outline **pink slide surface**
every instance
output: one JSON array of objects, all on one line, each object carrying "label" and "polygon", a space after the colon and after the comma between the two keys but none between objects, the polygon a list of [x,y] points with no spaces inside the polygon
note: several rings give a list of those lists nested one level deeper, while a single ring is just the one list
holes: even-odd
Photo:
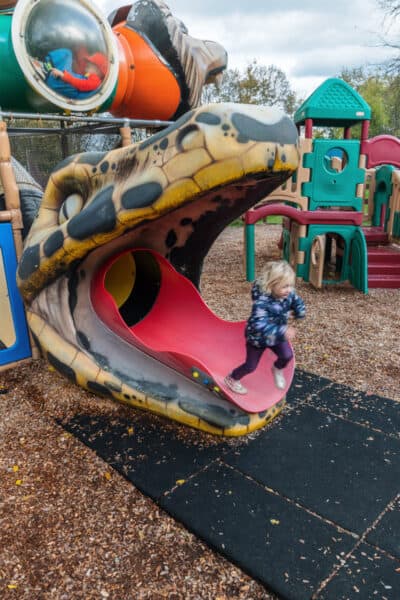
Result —
[{"label": "pink slide surface", "polygon": [[224,385],[224,376],[245,360],[245,343],[244,332],[245,322],[232,322],[221,319],[212,312],[205,303],[194,285],[176,271],[166,259],[152,251],[146,250],[157,260],[161,273],[161,284],[156,300],[148,313],[136,324],[130,327],[125,324],[112,297],[104,286],[104,277],[110,262],[101,269],[96,276],[92,296],[93,305],[97,313],[104,322],[119,335],[143,351],[187,377],[212,390],[215,386],[219,387],[224,397],[247,412],[254,413],[263,411],[276,404],[286,393],[292,381],[294,370],[294,360],[284,369],[287,385],[284,390],[277,389],[274,383],[272,372],[272,366],[276,356],[268,349],[262,357],[259,366],[255,372],[243,378],[242,382],[249,392],[245,395],[236,394]]}]

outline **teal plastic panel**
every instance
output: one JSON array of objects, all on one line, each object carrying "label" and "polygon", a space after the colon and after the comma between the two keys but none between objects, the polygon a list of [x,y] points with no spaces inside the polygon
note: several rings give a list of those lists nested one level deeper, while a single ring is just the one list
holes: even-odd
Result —
[{"label": "teal plastic panel", "polygon": [[296,112],[294,116],[294,120],[296,124],[303,124],[306,119],[312,119],[314,125],[345,127],[353,125],[359,122],[371,119],[371,108],[363,98],[359,95],[357,91],[346,82],[339,78],[329,78],[318,87],[303,103]]},{"label": "teal plastic panel", "polygon": [[[300,240],[300,250],[305,251],[305,260],[302,266],[302,276],[305,282],[309,280],[310,257],[312,242],[316,236],[331,233],[339,234],[343,238],[345,245],[342,261],[342,271],[340,280],[334,281],[337,283],[344,281],[349,280],[351,276],[350,263],[350,255],[351,243],[355,235],[355,232],[360,230],[360,228],[356,226],[332,225],[310,225],[308,228],[308,233],[307,237]],[[331,281],[323,281],[326,283],[334,283]]]},{"label": "teal plastic panel", "polygon": [[[311,181],[302,184],[302,195],[309,197],[309,210],[315,210],[320,207],[349,207],[357,211],[362,211],[362,199],[356,196],[357,185],[364,182],[365,170],[358,167],[360,152],[360,142],[356,140],[325,140],[315,139],[313,145],[313,152],[305,154],[303,162],[304,166],[311,169]],[[339,158],[341,154],[341,170],[335,169],[333,158]]]},{"label": "teal plastic panel", "polygon": [[357,229],[354,233],[351,244],[351,257],[350,276],[350,280],[353,286],[364,293],[368,293],[368,255],[367,246],[364,234],[361,229]]},{"label": "teal plastic panel", "polygon": [[290,256],[290,232],[287,228],[283,228],[282,234],[283,242],[283,259],[289,262]]},{"label": "teal plastic panel", "polygon": [[[374,203],[374,208],[372,218],[372,226],[384,226],[386,231],[389,217],[389,200],[392,193],[393,186],[392,183],[392,174],[395,169],[392,165],[384,165],[376,168],[375,183],[375,189],[373,201]],[[386,213],[384,218],[382,220],[383,211],[383,207],[385,207]]]},{"label": "teal plastic panel", "polygon": [[246,280],[252,282],[255,278],[255,229],[254,224],[245,224],[246,260]]},{"label": "teal plastic panel", "polygon": [[400,238],[400,211],[396,211],[394,214],[393,227],[393,236],[397,238]]}]

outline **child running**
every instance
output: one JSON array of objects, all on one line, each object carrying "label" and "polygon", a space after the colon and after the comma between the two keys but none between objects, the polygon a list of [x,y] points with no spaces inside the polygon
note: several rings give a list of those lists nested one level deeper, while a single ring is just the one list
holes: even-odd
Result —
[{"label": "child running", "polygon": [[246,361],[234,369],[224,380],[225,384],[235,393],[246,394],[247,390],[241,383],[241,379],[255,370],[264,352],[268,347],[277,357],[273,366],[274,381],[277,388],[284,389],[286,385],[283,370],[293,357],[293,353],[289,341],[295,337],[295,328],[288,324],[288,317],[292,312],[296,319],[305,318],[305,306],[303,300],[294,292],[295,273],[289,264],[285,260],[268,262],[261,276],[253,284],[251,293],[253,302],[251,313],[245,328],[246,346]]}]

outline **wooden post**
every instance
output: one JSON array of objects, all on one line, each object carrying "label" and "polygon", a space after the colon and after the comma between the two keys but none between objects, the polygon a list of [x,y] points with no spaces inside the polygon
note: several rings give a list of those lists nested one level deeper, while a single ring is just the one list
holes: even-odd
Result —
[{"label": "wooden post", "polygon": [[[1,213],[3,217],[1,220],[6,220],[11,223],[17,260],[18,262],[21,257],[23,249],[23,244],[22,233],[23,225],[22,214],[20,208],[20,200],[18,187],[16,181],[14,172],[11,161],[11,149],[5,121],[0,120],[0,180],[4,189],[5,203],[6,210]],[[39,358],[40,354],[39,350],[34,343],[30,330],[29,331],[32,354],[32,358]]]},{"label": "wooden post", "polygon": [[69,142],[68,138],[65,134],[66,128],[65,121],[61,119],[60,123],[62,131],[61,135],[61,139],[60,144],[61,142],[61,148],[62,156],[63,160],[67,158],[68,157],[70,153],[69,148]]},{"label": "wooden post", "polygon": [[121,142],[121,146],[124,147],[131,145],[132,141],[132,134],[131,129],[128,123],[125,123],[123,127],[120,128]]},{"label": "wooden post", "polygon": [[20,203],[19,192],[11,162],[11,150],[5,121],[0,121],[0,177],[4,191],[5,199],[5,206],[7,211],[10,211],[11,221],[16,252],[17,260],[21,257],[23,245],[22,242],[22,232],[23,226],[20,208]]}]

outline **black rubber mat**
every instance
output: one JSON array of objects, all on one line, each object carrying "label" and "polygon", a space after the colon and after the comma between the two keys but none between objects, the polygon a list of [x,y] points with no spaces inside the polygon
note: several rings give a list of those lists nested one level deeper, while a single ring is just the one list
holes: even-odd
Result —
[{"label": "black rubber mat", "polygon": [[368,534],[366,538],[367,542],[379,547],[397,557],[400,557],[400,497],[389,509]]},{"label": "black rubber mat", "polygon": [[400,598],[399,567],[399,561],[375,548],[363,543],[361,543],[346,560],[345,564],[330,580],[317,596],[318,600],[351,600],[355,599],[366,600],[378,599],[383,600],[394,600]]},{"label": "black rubber mat", "polygon": [[187,485],[180,487],[162,499],[161,506],[177,519],[190,526],[191,530],[213,547],[240,566],[249,574],[286,598],[310,598],[320,582],[327,578],[337,564],[337,557],[348,554],[354,545],[352,536],[282,497],[268,490],[243,474],[223,464],[211,466],[190,480]]},{"label": "black rubber mat", "polygon": [[400,478],[394,475],[400,472],[400,441],[368,428],[336,417],[309,406],[302,406],[296,408],[275,426],[264,432],[251,444],[226,456],[225,461],[254,480],[346,529],[360,535],[369,528],[400,490]]},{"label": "black rubber mat", "polygon": [[133,420],[129,418],[114,418],[110,421],[103,417],[86,415],[78,416],[64,426],[128,479],[133,482],[138,489],[155,500],[175,486],[217,459],[229,447],[221,438],[217,438],[217,444],[208,446],[187,442],[185,436],[174,436],[176,429],[167,425],[163,430],[159,428],[160,419],[156,424],[150,415],[138,412]]},{"label": "black rubber mat", "polygon": [[298,600],[373,598],[396,600],[400,599],[400,404],[386,398],[364,394],[308,373],[297,371],[284,412],[268,427],[245,438],[230,440],[210,437],[137,411],[121,411],[121,416],[108,421],[103,417],[78,414],[64,426],[196,535],[282,598]]},{"label": "black rubber mat", "polygon": [[351,388],[334,384],[325,388],[316,396],[310,396],[310,404],[320,409],[325,409],[331,413],[349,420],[378,430],[384,433],[392,435],[400,439],[400,415],[399,404],[389,399],[374,395],[364,394]]}]

